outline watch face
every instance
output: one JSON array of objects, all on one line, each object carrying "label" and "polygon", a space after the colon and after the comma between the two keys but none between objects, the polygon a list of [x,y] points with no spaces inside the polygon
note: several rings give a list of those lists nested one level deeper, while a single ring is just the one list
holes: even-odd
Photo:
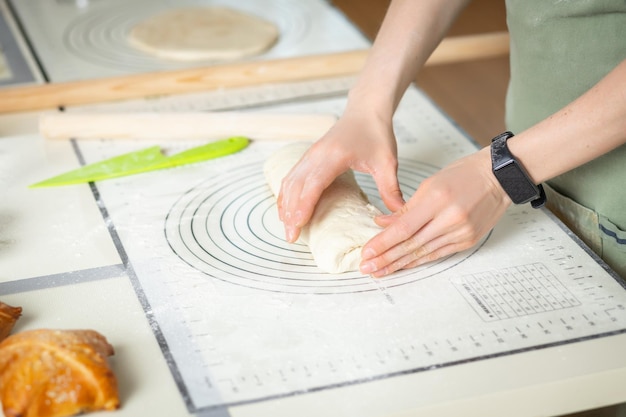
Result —
[{"label": "watch face", "polygon": [[539,195],[538,187],[531,182],[530,180],[515,162],[513,159],[510,162],[498,168],[495,172],[495,174],[500,183],[511,199],[516,204],[522,204],[530,201],[536,199]]}]

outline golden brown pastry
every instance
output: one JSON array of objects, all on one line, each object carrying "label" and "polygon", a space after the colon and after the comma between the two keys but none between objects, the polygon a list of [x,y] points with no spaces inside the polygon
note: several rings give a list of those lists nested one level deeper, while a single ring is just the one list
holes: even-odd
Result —
[{"label": "golden brown pastry", "polygon": [[55,330],[44,329],[21,332],[10,336],[0,343],[0,397],[5,417],[55,417],[70,416],[85,412],[101,410],[113,410],[119,408],[119,398],[116,379],[107,362],[107,357],[114,354],[113,348],[101,334],[92,330]]},{"label": "golden brown pastry", "polygon": [[20,307],[14,307],[4,303],[0,301],[0,341],[4,340],[10,333],[13,328],[16,321],[21,316],[22,308]]}]

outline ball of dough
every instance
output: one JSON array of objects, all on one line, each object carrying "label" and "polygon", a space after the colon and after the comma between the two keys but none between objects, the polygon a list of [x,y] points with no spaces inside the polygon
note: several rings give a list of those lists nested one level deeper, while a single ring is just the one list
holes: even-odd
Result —
[{"label": "ball of dough", "polygon": [[226,7],[212,6],[208,7],[198,7],[180,8],[155,15],[139,23],[132,28],[128,36],[129,43],[138,49],[158,57],[181,61],[220,60],[231,60],[263,53],[275,44],[279,36],[279,31],[275,24],[257,16]]}]

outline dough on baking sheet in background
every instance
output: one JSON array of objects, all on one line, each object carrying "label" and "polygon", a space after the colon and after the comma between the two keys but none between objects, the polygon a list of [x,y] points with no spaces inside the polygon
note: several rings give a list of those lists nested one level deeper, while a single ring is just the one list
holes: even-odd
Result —
[{"label": "dough on baking sheet in background", "polygon": [[[328,273],[340,273],[357,270],[361,259],[361,249],[365,243],[383,229],[374,222],[374,216],[382,214],[380,210],[373,206],[359,186],[351,169],[337,178],[323,193],[316,207],[311,220],[301,231],[300,241],[308,246],[319,269]],[[299,142],[282,147],[268,158],[264,165],[265,178],[275,196],[279,194],[282,180],[311,145],[307,142]]]},{"label": "dough on baking sheet in background", "polygon": [[255,55],[265,52],[275,44],[279,36],[279,30],[274,23],[257,16],[227,7],[209,6],[178,8],[155,15],[135,25],[128,34],[129,43],[140,50],[158,57],[181,61],[222,60],[231,60]]}]

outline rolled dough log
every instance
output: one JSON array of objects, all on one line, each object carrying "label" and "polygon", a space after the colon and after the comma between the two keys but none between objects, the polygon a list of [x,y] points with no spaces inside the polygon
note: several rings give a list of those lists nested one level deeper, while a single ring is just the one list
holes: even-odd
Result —
[{"label": "rolled dough log", "polygon": [[[337,178],[323,193],[316,207],[311,220],[302,230],[299,240],[308,246],[319,269],[328,273],[339,273],[357,270],[361,259],[361,249],[366,242],[383,229],[374,222],[374,216],[382,214],[380,210],[370,204],[368,199],[357,183],[353,172],[349,170]],[[276,197],[280,191],[282,180],[310,146],[311,143],[297,142],[281,148],[267,159],[264,165],[265,178]]]},{"label": "rolled dough log", "polygon": [[271,47],[278,40],[279,30],[273,23],[259,17],[226,7],[208,6],[206,7],[197,7],[179,8],[155,15],[135,25],[128,34],[129,43],[140,50],[164,58],[182,61],[217,60],[235,59],[262,53]]}]

